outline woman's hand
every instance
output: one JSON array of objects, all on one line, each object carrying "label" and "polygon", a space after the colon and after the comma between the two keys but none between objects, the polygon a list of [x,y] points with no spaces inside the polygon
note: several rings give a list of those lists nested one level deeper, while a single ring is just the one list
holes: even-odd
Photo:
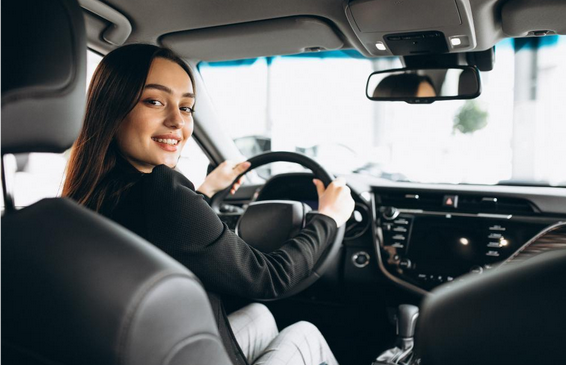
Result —
[{"label": "woman's hand", "polygon": [[338,227],[346,223],[346,222],[350,217],[355,207],[355,203],[351,195],[351,192],[344,179],[339,177],[332,182],[327,188],[325,188],[323,182],[314,178],[313,183],[315,184],[319,198],[319,213],[324,214],[334,219]]},{"label": "woman's hand", "polygon": [[[197,190],[210,198],[218,192],[228,187],[238,175],[244,172],[250,167],[250,163],[246,161],[240,163],[236,163],[227,159],[217,167],[209,174],[207,176],[201,186]],[[243,175],[237,182],[233,184],[230,193],[233,195],[243,182]]]}]

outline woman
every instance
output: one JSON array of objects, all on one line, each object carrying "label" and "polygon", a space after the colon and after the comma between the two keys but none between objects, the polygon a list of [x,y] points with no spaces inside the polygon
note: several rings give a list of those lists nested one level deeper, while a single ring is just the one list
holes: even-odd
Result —
[{"label": "woman", "polygon": [[[301,357],[310,356],[309,365],[322,363],[337,364],[326,343],[314,326],[301,322],[278,333],[273,318],[265,306],[253,304],[231,315],[229,324],[219,295],[228,294],[252,298],[273,298],[283,293],[309,274],[314,263],[339,226],[345,223],[352,212],[354,203],[343,180],[336,180],[325,189],[321,181],[315,181],[319,197],[319,214],[315,214],[300,233],[275,252],[266,255],[249,246],[226,227],[208,205],[209,198],[217,192],[228,187],[237,176],[249,167],[249,163],[224,162],[211,173],[196,191],[192,183],[174,169],[183,147],[193,132],[193,115],[195,104],[194,80],[188,66],[170,50],[150,45],[137,44],[116,49],[103,59],[94,74],[89,90],[84,125],[71,153],[63,194],[112,219],[146,239],[185,265],[199,277],[208,293],[222,338],[229,354],[235,364],[245,363],[268,364],[283,358],[290,364]],[[309,343],[302,343],[296,333],[309,331]],[[238,188],[239,182],[232,187],[232,193]]]},{"label": "woman", "polygon": [[408,74],[397,74],[388,76],[383,79],[374,90],[373,95],[374,98],[401,98],[410,97],[425,98],[437,96],[432,80],[427,76],[423,76],[413,73]]}]

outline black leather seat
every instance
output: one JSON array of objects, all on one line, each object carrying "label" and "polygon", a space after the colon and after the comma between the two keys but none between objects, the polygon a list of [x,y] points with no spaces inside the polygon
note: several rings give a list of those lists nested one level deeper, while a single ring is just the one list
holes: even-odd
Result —
[{"label": "black leather seat", "polygon": [[[517,263],[510,264],[483,274],[470,276],[464,282],[441,286],[431,293],[422,304],[415,340],[417,356],[423,365],[439,365],[452,364],[465,365],[538,364],[564,364],[564,344],[566,340],[566,257],[566,249],[552,248],[552,241],[548,241],[530,252],[533,257]],[[558,236],[553,241],[561,245]]]},{"label": "black leather seat", "polygon": [[[5,192],[6,212],[2,218],[2,358],[4,364],[230,364],[217,330],[207,296],[195,276],[187,269],[147,242],[110,221],[66,199],[46,199],[20,210],[10,209],[9,188]],[[74,0],[20,0],[2,3],[2,157],[9,153],[62,151],[70,146],[78,132],[84,110],[86,54],[84,22],[81,9]]]}]

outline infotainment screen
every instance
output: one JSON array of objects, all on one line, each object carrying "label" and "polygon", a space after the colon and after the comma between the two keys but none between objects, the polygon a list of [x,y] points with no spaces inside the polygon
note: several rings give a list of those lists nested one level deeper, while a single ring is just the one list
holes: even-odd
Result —
[{"label": "infotainment screen", "polygon": [[480,273],[494,267],[511,256],[539,231],[545,227],[546,223],[533,220],[529,222],[491,216],[484,217],[471,213],[459,213],[455,214],[435,212],[430,213],[410,212],[402,212],[393,218],[381,220],[383,236],[384,261],[394,273],[425,288],[430,289],[444,282],[451,281],[462,275],[472,272]]},{"label": "infotainment screen", "polygon": [[[486,250],[488,242],[488,228],[485,223],[478,219],[473,219],[458,217],[447,218],[442,216],[420,216],[414,218],[411,236],[408,246],[408,257],[415,264],[414,271],[430,274],[436,273],[446,275],[458,276],[468,272],[478,265],[482,266],[487,262],[495,262],[501,256],[491,258],[486,257]],[[505,251],[513,249],[508,241]],[[497,248],[500,255],[502,247]]]},{"label": "infotainment screen", "polygon": [[410,238],[407,243],[406,254],[412,263],[412,276],[438,274],[444,277],[449,276],[456,277],[472,271],[483,270],[508,258],[541,229],[541,224],[520,222],[510,220],[475,217],[452,216],[447,215],[418,215],[412,216],[412,226]]}]

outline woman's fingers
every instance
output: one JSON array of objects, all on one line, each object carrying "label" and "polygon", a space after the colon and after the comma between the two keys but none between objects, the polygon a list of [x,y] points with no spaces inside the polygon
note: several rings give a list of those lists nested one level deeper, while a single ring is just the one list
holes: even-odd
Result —
[{"label": "woman's fingers", "polygon": [[251,165],[251,163],[247,161],[245,161],[234,165],[232,169],[235,176],[237,176],[246,171]]},{"label": "woman's fingers", "polygon": [[315,182],[319,196],[319,212],[329,216],[335,220],[338,226],[343,225],[348,219],[352,213],[355,204],[351,195],[350,188],[346,185],[346,181],[342,178],[336,178],[323,192],[321,188],[324,188],[321,181]]},{"label": "woman's fingers", "polygon": [[[240,171],[236,174],[236,176],[244,172],[250,167],[250,163],[246,161],[235,166],[234,170]],[[233,195],[239,188],[242,184],[244,180],[244,176],[241,176],[232,186],[230,192]]]},{"label": "woman's fingers", "polygon": [[[251,164],[246,161],[240,163],[236,163],[227,159],[214,169],[205,179],[205,180],[198,190],[199,191],[210,197],[222,190],[230,186],[235,179],[249,168]],[[239,178],[238,184],[233,184],[231,191],[233,194],[239,187],[243,180]]]},{"label": "woman's fingers", "polygon": [[313,179],[313,182],[316,187],[319,198],[323,195],[326,189],[324,186],[324,185],[321,180],[317,179]]}]

